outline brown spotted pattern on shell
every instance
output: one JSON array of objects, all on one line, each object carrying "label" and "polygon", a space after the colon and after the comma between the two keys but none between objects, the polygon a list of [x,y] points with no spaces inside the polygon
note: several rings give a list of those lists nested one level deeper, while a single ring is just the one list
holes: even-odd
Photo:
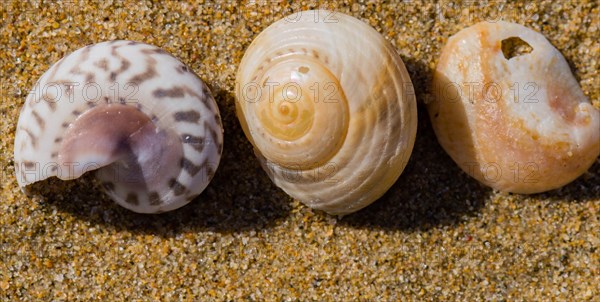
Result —
[{"label": "brown spotted pattern on shell", "polygon": [[322,10],[312,10],[291,15],[274,23],[257,36],[247,50],[240,64],[237,75],[236,102],[238,116],[246,135],[253,145],[260,161],[274,183],[290,195],[313,208],[340,215],[357,211],[373,202],[386,192],[402,172],[410,156],[415,139],[417,123],[416,106],[413,87],[405,66],[393,47],[375,30],[360,20],[344,14]]},{"label": "brown spotted pattern on shell", "polygon": [[121,40],[100,43],[84,47],[64,57],[43,74],[27,98],[19,118],[15,141],[15,164],[18,183],[23,188],[32,183],[54,176],[64,180],[74,179],[93,169],[109,196],[122,206],[139,213],[157,213],[176,209],[186,204],[203,191],[210,181],[219,163],[222,151],[223,132],[218,108],[208,88],[190,68],[160,48],[142,43]]}]

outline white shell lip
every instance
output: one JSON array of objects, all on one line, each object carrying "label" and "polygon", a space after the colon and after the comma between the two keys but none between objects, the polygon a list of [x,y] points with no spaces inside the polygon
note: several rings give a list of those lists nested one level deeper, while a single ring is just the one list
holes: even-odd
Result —
[{"label": "white shell lip", "polygon": [[[248,48],[240,64],[236,79],[236,104],[237,114],[246,135],[256,149],[257,156],[273,182],[291,196],[311,207],[335,215],[344,215],[362,209],[383,195],[399,177],[409,159],[414,143],[417,128],[416,103],[413,86],[405,66],[393,47],[376,31],[367,24],[353,17],[341,13],[322,10],[298,12],[274,23],[258,35]],[[289,141],[283,145],[306,147],[305,152],[322,149],[319,141],[332,142],[339,138],[340,148],[326,146],[336,152],[316,166],[301,167],[276,162],[265,148],[283,148],[274,144],[269,147],[269,140],[279,141],[261,126],[256,100],[248,100],[249,86],[279,79],[265,78],[266,70],[288,60],[298,60],[297,74],[310,74],[316,64],[322,65],[333,77],[326,80],[314,80],[318,85],[334,81],[341,87],[349,116],[347,123],[328,123],[339,125],[347,124],[346,135],[341,138],[323,135],[324,131],[307,131],[309,137]],[[328,107],[319,102],[314,102],[314,106],[324,111],[335,110],[333,106]],[[286,153],[281,151],[280,157],[284,158]]]},{"label": "white shell lip", "polygon": [[[122,106],[128,111],[143,114],[156,129],[155,134],[163,133],[172,139],[167,142],[180,144],[181,154],[172,163],[159,165],[163,175],[173,175],[146,191],[128,186],[127,179],[118,177],[100,179],[109,196],[122,206],[139,213],[158,213],[175,209],[186,204],[203,191],[210,181],[219,164],[223,146],[223,130],[217,105],[208,88],[191,69],[167,52],[155,46],[133,41],[115,40],[94,44],[81,48],[66,56],[50,67],[40,78],[29,94],[21,111],[15,137],[15,167],[19,186],[23,189],[29,184],[54,176],[63,179],[73,179],[88,171],[101,167],[100,171],[112,166],[115,159],[113,155],[100,152],[88,152],[79,156],[77,169],[59,169],[64,165],[61,147],[68,140],[64,136],[65,130],[90,113],[113,106]],[[150,152],[137,152],[142,162],[151,163]],[[149,170],[141,166],[146,176]]]}]

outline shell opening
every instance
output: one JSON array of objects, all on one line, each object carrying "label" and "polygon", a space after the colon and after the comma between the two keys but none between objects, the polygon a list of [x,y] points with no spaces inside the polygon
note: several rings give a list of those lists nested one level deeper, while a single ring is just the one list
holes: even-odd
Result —
[{"label": "shell opening", "polygon": [[533,49],[530,44],[518,37],[510,37],[501,41],[501,47],[504,57],[509,60],[515,57],[525,55],[531,53]]},{"label": "shell opening", "polygon": [[84,173],[90,170],[90,164],[99,169],[97,175],[103,182],[122,183],[127,183],[131,189],[140,191],[158,187],[161,183],[164,176],[176,177],[178,172],[177,166],[173,167],[165,164],[176,162],[182,157],[181,143],[176,135],[159,130],[149,117],[134,107],[118,104],[112,104],[99,106],[87,111],[76,119],[66,131],[58,155],[59,161],[63,163],[73,163],[73,174],[63,178],[68,179],[80,177]]}]

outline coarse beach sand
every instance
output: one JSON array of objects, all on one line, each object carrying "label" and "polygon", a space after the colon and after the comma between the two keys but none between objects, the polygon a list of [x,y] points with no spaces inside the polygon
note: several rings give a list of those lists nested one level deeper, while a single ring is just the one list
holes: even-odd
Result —
[{"label": "coarse beach sand", "polygon": [[[470,2],[405,1],[395,4],[294,1],[191,3],[175,1],[103,1],[99,4],[76,1],[4,1],[0,3],[1,127],[0,148],[0,301],[395,301],[598,301],[600,294],[600,161],[576,181],[560,189],[536,195],[503,194],[484,187],[462,172],[437,143],[423,104],[432,95],[429,86],[438,56],[448,37],[465,27],[484,20],[504,20],[520,23],[544,34],[567,59],[586,96],[600,109],[600,10],[598,1]],[[413,80],[419,106],[419,127],[413,156],[401,177],[383,197],[365,209],[342,218],[309,209],[274,186],[260,166],[236,119],[234,99],[236,68],[252,39],[271,23],[291,13],[318,7],[349,14],[370,24],[397,48]],[[208,84],[219,106],[225,130],[224,156],[212,182],[198,198],[183,208],[158,215],[138,215],[113,203],[88,175],[76,181],[49,180],[35,185],[37,196],[27,197],[19,190],[14,174],[13,141],[20,109],[30,89],[44,72],[63,56],[85,45],[113,39],[133,40],[160,46],[191,67]]]}]

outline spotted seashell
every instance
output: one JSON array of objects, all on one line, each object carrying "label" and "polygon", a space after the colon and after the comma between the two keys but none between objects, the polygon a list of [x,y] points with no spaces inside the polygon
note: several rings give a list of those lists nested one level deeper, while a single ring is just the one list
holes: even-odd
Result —
[{"label": "spotted seashell", "polygon": [[356,211],[368,205],[383,195],[398,178],[408,161],[415,139],[417,123],[416,105],[413,87],[405,66],[393,47],[370,26],[348,15],[322,10],[312,10],[294,14],[274,23],[257,36],[247,50],[238,69],[236,96],[237,114],[246,135],[253,145],[260,161],[274,183],[290,195],[313,208],[340,215]]},{"label": "spotted seashell", "polygon": [[43,74],[27,98],[19,118],[15,141],[15,164],[18,183],[23,188],[32,183],[54,176],[64,180],[74,179],[93,169],[109,196],[122,206],[139,213],[158,213],[182,207],[203,191],[210,181],[219,163],[222,150],[222,128],[218,108],[208,88],[189,67],[158,47],[130,41],[109,41],[84,47],[64,57]]},{"label": "spotted seashell", "polygon": [[501,21],[493,23],[483,22],[467,28],[450,37],[441,54],[434,77],[435,100],[427,106],[438,139],[441,145],[462,169],[477,180],[497,190],[519,193],[537,193],[561,187],[584,173],[596,160],[600,154],[600,112],[593,107],[580,88],[563,56],[543,35],[521,25]]}]

